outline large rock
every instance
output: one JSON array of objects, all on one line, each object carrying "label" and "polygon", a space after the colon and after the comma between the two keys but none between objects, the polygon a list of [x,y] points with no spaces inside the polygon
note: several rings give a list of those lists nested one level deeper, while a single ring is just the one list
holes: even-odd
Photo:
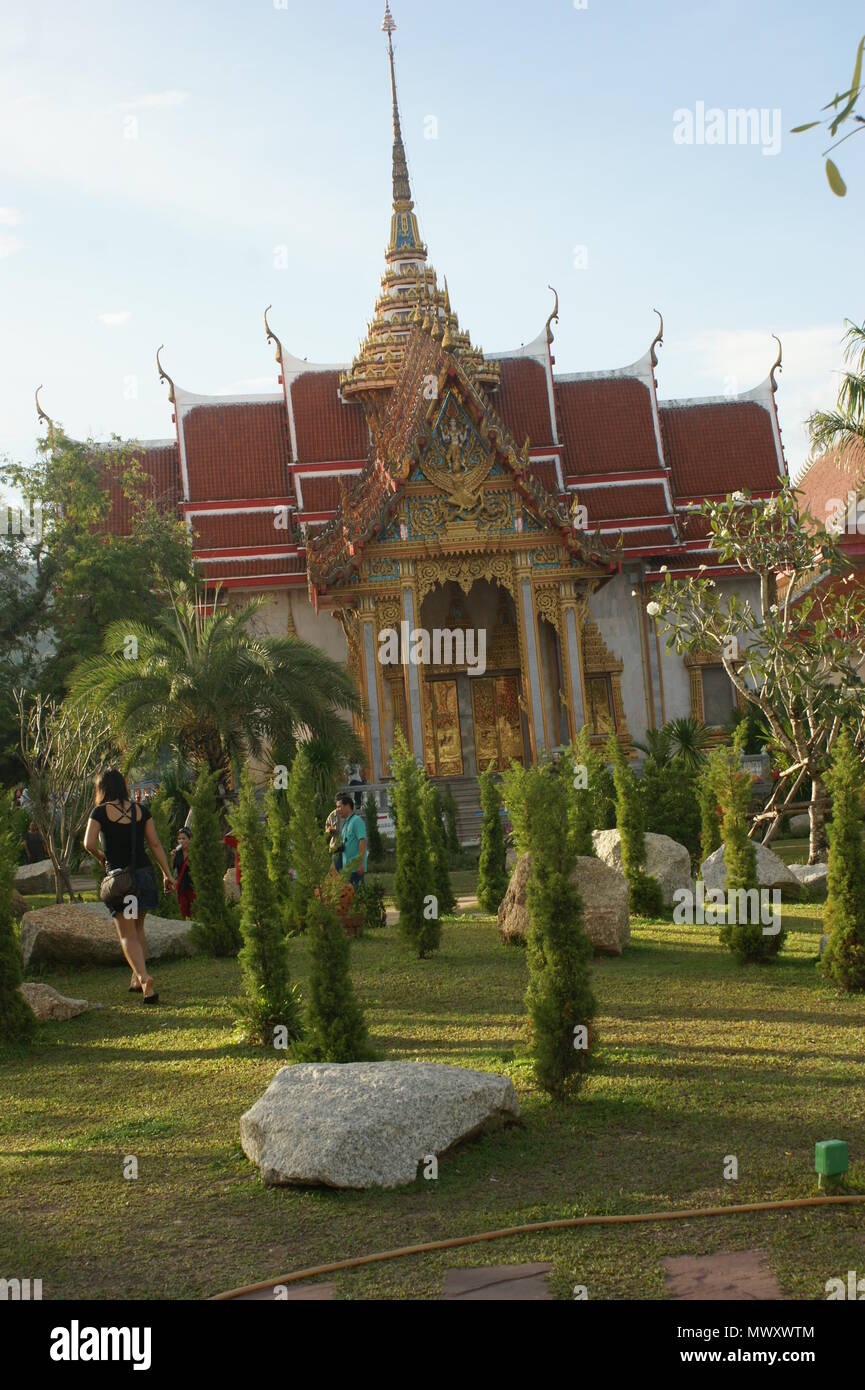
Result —
[{"label": "large rock", "polygon": [[13,889],[12,898],[12,905],[14,915],[19,922],[28,910],[28,906],[25,898],[17,890]]},{"label": "large rock", "polygon": [[228,901],[239,901],[241,896],[241,888],[236,881],[236,872],[234,866],[225,871],[223,878],[225,896]]},{"label": "large rock", "polygon": [[806,836],[810,835],[810,817],[807,812],[791,816],[789,822],[790,834],[795,837]]},{"label": "large rock", "polygon": [[[571,876],[583,900],[585,927],[595,952],[619,955],[630,942],[629,890],[624,876],[595,857],[579,857]],[[524,854],[518,860],[513,871],[506,894],[498,910],[498,928],[501,939],[508,944],[525,942],[528,925],[526,892],[531,860],[530,854]]]},{"label": "large rock", "polygon": [[21,865],[16,869],[15,880],[15,888],[24,896],[55,892],[55,884],[53,866],[49,858],[35,863]]},{"label": "large rock", "polygon": [[813,865],[801,864],[793,864],[788,867],[802,885],[808,889],[810,895],[814,897],[825,897],[828,890],[828,863],[817,863]]},{"label": "large rock", "polygon": [[[22,957],[25,966],[45,963],[84,965],[125,964],[113,920],[102,903],[88,903],[55,905],[26,913],[22,919],[21,936]],[[165,919],[147,914],[145,925],[148,961],[195,954],[189,937],[191,923]]]},{"label": "large rock", "polygon": [[[797,898],[801,896],[801,889],[799,880],[776,854],[759,843],[755,843],[757,882],[758,888],[771,890],[777,889],[787,896]],[[724,858],[724,847],[723,845],[704,861],[701,867],[701,874],[706,890],[719,890],[726,893],[726,868]]]},{"label": "large rock", "polygon": [[[687,847],[666,836],[647,832],[645,836],[646,858],[645,872],[659,882],[662,892],[662,899],[665,906],[673,906],[675,891],[682,889],[695,893],[695,883],[691,874],[690,857]],[[622,873],[621,837],[619,830],[603,830],[593,832],[593,841],[596,854],[603,862]]]},{"label": "large rock", "polygon": [[75,1017],[90,1008],[88,1001],[66,997],[46,984],[39,982],[25,982],[19,988],[39,1021],[65,1021]]},{"label": "large rock", "polygon": [[240,1132],[243,1151],[260,1168],[265,1185],[298,1184],[360,1189],[372,1187],[390,1188],[414,1182],[420,1163],[429,1155],[441,1155],[458,1141],[519,1117],[519,1106],[511,1081],[503,1076],[432,1063],[380,1062],[343,1064],[300,1064],[280,1069],[261,1098],[241,1117]]}]

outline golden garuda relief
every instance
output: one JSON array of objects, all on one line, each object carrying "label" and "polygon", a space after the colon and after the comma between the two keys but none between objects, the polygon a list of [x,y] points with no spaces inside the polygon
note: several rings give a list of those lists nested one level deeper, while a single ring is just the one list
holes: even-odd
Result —
[{"label": "golden garuda relief", "polygon": [[495,462],[496,449],[486,449],[454,390],[450,389],[447,393],[432,428],[430,446],[419,453],[420,468],[426,479],[446,494],[444,500],[450,520],[478,523],[484,519],[487,508],[486,498],[481,489]]}]

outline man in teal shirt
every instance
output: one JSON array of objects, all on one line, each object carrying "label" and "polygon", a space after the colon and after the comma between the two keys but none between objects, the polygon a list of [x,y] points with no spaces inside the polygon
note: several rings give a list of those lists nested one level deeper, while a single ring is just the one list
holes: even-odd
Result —
[{"label": "man in teal shirt", "polygon": [[363,883],[367,862],[367,832],[365,822],[360,814],[356,812],[351,797],[344,793],[339,800],[339,812],[342,823],[343,869],[349,872],[352,885],[356,888]]}]

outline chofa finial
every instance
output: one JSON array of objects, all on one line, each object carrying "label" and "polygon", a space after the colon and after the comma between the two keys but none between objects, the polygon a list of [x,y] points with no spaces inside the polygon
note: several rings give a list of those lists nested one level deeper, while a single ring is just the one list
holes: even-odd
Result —
[{"label": "chofa finial", "polygon": [[558,292],[550,284],[548,287],[554,295],[555,301],[553,310],[546,323],[546,333],[548,345],[553,343],[554,339],[551,328],[553,322],[559,323],[559,299]]},{"label": "chofa finial", "polygon": [[168,384],[169,388],[168,398],[170,403],[175,404],[176,402],[174,383],[172,379],[163,368],[160,359],[160,354],[164,346],[164,344],[157,349],[156,358],[157,368],[161,382]]},{"label": "chofa finial", "polygon": [[39,399],[39,393],[43,388],[41,383],[36,389],[35,394],[35,400],[37,415],[40,420],[45,420],[51,429],[54,423],[41,406]]},{"label": "chofa finial", "polygon": [[274,344],[276,348],[276,361],[282,368],[283,362],[283,347],[279,338],[272,329],[268,320],[268,313],[273,305],[268,305],[264,312],[264,321],[268,343]]},{"label": "chofa finial", "polygon": [[777,357],[770,371],[770,381],[773,392],[777,391],[777,384],[774,373],[782,371],[783,350],[781,340],[777,335],[773,334],[772,336],[778,344],[778,352]]},{"label": "chofa finial", "polygon": [[663,345],[664,324],[662,312],[656,308],[652,311],[655,312],[659,320],[659,326],[655,337],[652,342],[650,349],[651,355],[651,359],[653,367],[658,365],[658,361],[655,349]]}]

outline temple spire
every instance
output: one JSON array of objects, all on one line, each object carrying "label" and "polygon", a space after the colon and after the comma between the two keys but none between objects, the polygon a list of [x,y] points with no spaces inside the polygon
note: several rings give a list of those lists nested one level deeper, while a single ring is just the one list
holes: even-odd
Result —
[{"label": "temple spire", "polygon": [[393,110],[393,192],[394,210],[409,210],[413,207],[407,163],[401,128],[396,82],[394,55],[392,36],[397,27],[389,8],[389,0],[386,0],[386,10],[381,29],[387,34]]}]

